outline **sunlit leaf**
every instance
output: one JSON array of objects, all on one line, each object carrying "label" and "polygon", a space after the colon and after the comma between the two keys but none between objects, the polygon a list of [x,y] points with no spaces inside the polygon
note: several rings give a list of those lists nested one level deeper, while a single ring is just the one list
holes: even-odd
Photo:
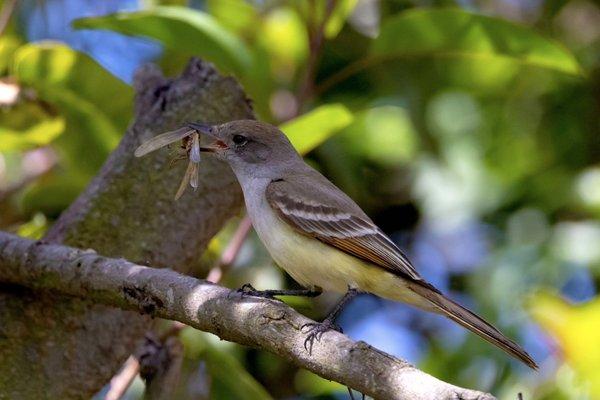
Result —
[{"label": "sunlit leaf", "polygon": [[325,36],[330,39],[335,37],[339,33],[343,26],[348,16],[350,15],[357,3],[357,0],[339,0],[335,5],[335,7],[330,17],[325,26]]},{"label": "sunlit leaf", "polygon": [[10,35],[5,34],[0,37],[0,73],[2,73],[8,68],[11,61],[14,53],[20,45],[20,41],[16,36]]},{"label": "sunlit leaf", "polygon": [[54,118],[47,118],[35,123],[23,130],[15,130],[0,126],[0,151],[21,150],[47,145],[51,142],[63,132],[65,125],[65,120],[59,116]]},{"label": "sunlit leaf", "polygon": [[321,106],[291,121],[286,122],[280,126],[281,130],[286,134],[296,149],[302,154],[308,153],[331,136],[351,123],[353,119],[352,113],[344,106],[340,104],[330,104]]},{"label": "sunlit leaf", "polygon": [[252,34],[255,30],[260,17],[257,7],[244,0],[208,0],[206,3],[209,12],[225,27],[243,36]]},{"label": "sunlit leaf", "polygon": [[345,143],[349,146],[347,151],[381,164],[397,165],[409,161],[415,154],[418,147],[418,134],[405,108],[390,106],[373,107],[356,114],[353,124],[344,130],[343,136]]},{"label": "sunlit leaf", "polygon": [[[291,3],[294,7],[298,15],[304,20],[306,25],[313,25],[319,28],[324,22],[324,34],[326,38],[331,39],[338,35],[345,23],[347,18],[352,12],[359,0],[343,0],[331,1],[325,0],[321,1],[303,0],[297,0]],[[324,20],[327,18],[326,23]]]},{"label": "sunlit leaf", "polygon": [[118,13],[99,17],[79,19],[73,22],[74,27],[80,29],[106,29],[130,35],[137,35],[150,37],[156,39],[169,48],[203,57],[214,63],[225,72],[233,72],[240,75],[251,66],[251,54],[244,43],[224,27],[212,16],[206,13],[185,7],[169,6],[158,6],[147,10],[128,13]]},{"label": "sunlit leaf", "polygon": [[[210,3],[210,8],[219,12],[217,16],[184,7],[176,7],[160,6],[137,12],[112,14],[100,17],[79,19],[73,22],[74,28],[87,29],[106,29],[130,35],[146,36],[160,41],[166,48],[166,60],[161,63],[169,69],[179,70],[181,62],[190,56],[195,55],[212,62],[223,72],[234,73],[254,102],[257,111],[264,118],[269,118],[268,103],[273,85],[272,81],[273,77],[269,65],[270,58],[263,47],[250,49],[241,39],[232,32],[241,29],[248,24],[254,33],[259,32],[262,26],[257,21],[253,22],[258,17],[248,10],[246,3],[240,0],[228,0]],[[244,3],[240,10],[235,8],[237,3]],[[235,15],[228,12],[233,9],[237,9]]]},{"label": "sunlit leaf", "polygon": [[379,36],[374,42],[372,50],[373,56],[389,59],[398,58],[432,57],[473,59],[482,63],[500,59],[508,59],[524,65],[551,69],[579,76],[582,72],[576,59],[566,48],[526,27],[496,18],[474,14],[457,9],[414,9],[388,19],[383,25]]},{"label": "sunlit leaf", "polygon": [[307,34],[305,25],[295,9],[288,7],[281,7],[275,9],[266,15],[262,26],[258,36],[258,45],[262,47],[268,54],[268,60],[271,64],[273,73],[278,80],[285,82],[291,82],[295,77],[297,70],[304,67],[304,63],[309,53],[309,48]]},{"label": "sunlit leaf", "polygon": [[47,219],[44,214],[40,213],[36,213],[31,220],[19,226],[17,230],[18,235],[23,237],[35,240],[41,239],[47,229],[48,225]]},{"label": "sunlit leaf", "polygon": [[531,302],[530,309],[533,316],[537,322],[557,340],[564,358],[578,374],[581,379],[589,384],[590,398],[600,398],[600,346],[596,345],[598,341],[598,334],[600,330],[600,296],[584,304],[576,305],[570,304],[555,295],[547,293],[540,293]]},{"label": "sunlit leaf", "polygon": [[91,58],[60,43],[47,41],[29,44],[20,48],[15,57],[14,73],[21,83],[31,86],[38,91],[38,95],[49,96],[55,90],[66,90],[74,93],[79,97],[84,98],[100,108],[116,125],[125,126],[129,123],[132,110],[133,91],[131,87],[113,75]]},{"label": "sunlit leaf", "polygon": [[[7,107],[6,112],[0,112],[0,151],[25,150],[49,144],[54,140],[64,131],[65,125],[65,119],[61,116],[53,115],[51,110],[48,110],[46,106],[36,101],[20,98]],[[0,82],[0,92],[3,88],[8,91],[11,85],[4,85]],[[12,84],[15,90],[20,91],[18,84]]]},{"label": "sunlit leaf", "polygon": [[56,141],[56,146],[66,162],[73,168],[73,172],[89,177],[96,173],[125,130],[131,116],[133,93],[131,88],[105,70],[92,59],[61,44],[48,42],[22,46],[15,55],[14,74],[20,84],[35,89],[36,96],[58,112],[65,122],[64,133]]}]

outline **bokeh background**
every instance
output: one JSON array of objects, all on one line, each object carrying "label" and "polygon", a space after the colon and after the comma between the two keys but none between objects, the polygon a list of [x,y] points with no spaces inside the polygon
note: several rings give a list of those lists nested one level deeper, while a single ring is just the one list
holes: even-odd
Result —
[{"label": "bokeh background", "polygon": [[[0,15],[0,228],[37,239],[88,183],[118,142],[132,116],[133,72],[143,63],[156,62],[170,75],[178,73],[192,54],[213,62],[223,72],[237,77],[253,100],[259,118],[281,126],[311,163],[355,199],[408,254],[425,277],[454,298],[486,317],[523,345],[542,367],[535,373],[449,321],[365,294],[350,304],[339,319],[346,334],[408,360],[435,376],[459,385],[490,391],[505,399],[578,399],[600,399],[600,222],[600,4],[593,0],[194,0],[190,1],[126,0],[2,0]],[[296,368],[273,355],[218,340],[210,335],[188,329],[180,333],[185,346],[184,376],[176,399],[347,398],[346,388]],[[294,283],[274,265],[257,238],[251,234],[221,283],[235,288],[248,281],[259,289],[293,287]],[[197,276],[204,277],[231,239],[242,214],[212,242]],[[321,318],[337,298],[331,295],[312,301],[289,300],[292,305],[313,318]],[[144,386],[137,380],[126,397],[138,399]]]}]

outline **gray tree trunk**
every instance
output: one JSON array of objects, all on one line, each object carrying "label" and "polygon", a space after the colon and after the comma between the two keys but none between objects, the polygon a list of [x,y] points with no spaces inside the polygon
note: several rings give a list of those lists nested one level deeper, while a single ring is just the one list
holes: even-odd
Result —
[{"label": "gray tree trunk", "polygon": [[[241,206],[241,193],[230,170],[220,162],[206,158],[201,165],[202,170],[198,192],[187,192],[178,202],[172,200],[186,165],[168,169],[169,155],[164,149],[140,159],[133,158],[133,151],[143,141],[159,133],[179,127],[187,121],[221,122],[234,119],[253,118],[252,109],[241,88],[233,79],[220,76],[211,65],[193,59],[179,78],[165,79],[156,68],[146,67],[137,74],[135,84],[137,94],[134,120],[118,147],[111,155],[97,176],[83,193],[57,221],[43,240],[83,248],[93,248],[100,254],[111,257],[122,257],[141,264],[165,265],[183,272],[196,262],[210,239]],[[0,399],[87,399],[104,385],[131,353],[149,325],[149,318],[136,312],[125,311],[72,298],[34,292],[19,286],[0,285]]]}]

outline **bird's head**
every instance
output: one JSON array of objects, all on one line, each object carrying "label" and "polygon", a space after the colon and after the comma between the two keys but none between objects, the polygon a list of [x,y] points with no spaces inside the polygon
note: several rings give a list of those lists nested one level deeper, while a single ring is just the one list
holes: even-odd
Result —
[{"label": "bird's head", "polygon": [[198,123],[188,123],[189,127],[212,138],[213,142],[208,145],[201,146],[202,151],[211,153],[218,158],[227,162],[238,176],[242,175],[247,176],[271,178],[277,178],[282,172],[294,165],[300,157],[285,135],[276,127],[269,124],[253,120],[238,120],[218,125],[209,125]]}]

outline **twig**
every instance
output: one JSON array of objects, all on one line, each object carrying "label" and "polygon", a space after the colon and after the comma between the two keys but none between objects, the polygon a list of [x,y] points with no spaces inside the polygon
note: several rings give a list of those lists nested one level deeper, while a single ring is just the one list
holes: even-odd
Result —
[{"label": "twig", "polygon": [[128,358],[119,372],[111,380],[109,390],[103,400],[119,400],[126,392],[139,372],[140,366],[139,361],[133,355]]},{"label": "twig", "polygon": [[324,39],[324,31],[327,23],[336,5],[336,0],[327,0],[325,14],[317,26],[316,24],[317,13],[315,9],[317,5],[315,1],[311,1],[309,5],[312,11],[307,27],[309,46],[309,57],[307,61],[307,65],[299,85],[297,97],[297,115],[302,114],[302,109],[306,101],[311,98],[314,88],[314,81],[318,63],[320,58]]},{"label": "twig", "polygon": [[81,250],[65,246],[40,243],[5,233],[0,233],[0,282],[25,286],[38,291],[49,290],[66,295],[81,297],[93,302],[150,314],[157,317],[174,320],[218,336],[222,339],[262,349],[278,355],[329,380],[334,380],[377,399],[467,399],[490,400],[495,398],[491,395],[457,387],[439,380],[394,357],[361,342],[356,342],[339,332],[329,331],[315,344],[311,356],[304,348],[305,335],[300,327],[312,321],[298,313],[282,302],[241,296],[234,291],[166,269],[158,269],[136,265],[123,259],[113,259],[100,256],[89,250]]}]

